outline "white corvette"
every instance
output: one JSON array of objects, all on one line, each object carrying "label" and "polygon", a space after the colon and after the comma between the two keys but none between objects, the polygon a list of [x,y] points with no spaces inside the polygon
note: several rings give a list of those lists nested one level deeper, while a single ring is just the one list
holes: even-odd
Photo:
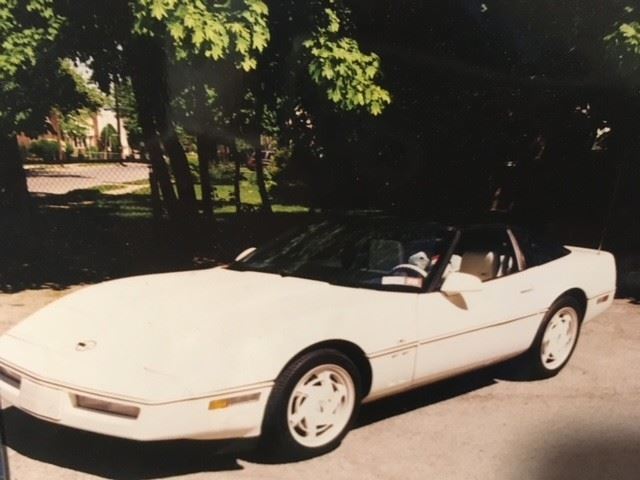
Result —
[{"label": "white corvette", "polygon": [[262,248],[246,251],[231,265],[206,270],[143,276],[111,281],[77,291],[42,309],[0,337],[0,393],[4,402],[47,421],[104,434],[138,440],[244,438],[261,436],[273,451],[299,457],[322,453],[336,446],[348,432],[360,404],[510,358],[525,358],[528,372],[535,377],[553,376],[567,363],[576,345],[581,325],[612,305],[616,282],[615,261],[610,253],[543,242],[523,231],[497,225],[456,228],[403,219],[348,217],[312,225],[287,235]]}]

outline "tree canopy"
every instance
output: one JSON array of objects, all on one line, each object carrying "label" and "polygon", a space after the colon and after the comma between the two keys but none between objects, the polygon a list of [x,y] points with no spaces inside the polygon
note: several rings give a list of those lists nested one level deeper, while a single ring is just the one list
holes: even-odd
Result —
[{"label": "tree canopy", "polygon": [[259,150],[260,133],[275,132],[293,151],[293,161],[317,193],[314,201],[327,206],[430,204],[457,201],[451,187],[456,171],[468,171],[458,186],[467,193],[461,202],[484,205],[503,189],[505,165],[514,165],[511,197],[536,197],[525,180],[534,171],[541,172],[538,180],[562,188],[553,175],[559,167],[569,171],[590,153],[598,128],[613,127],[619,139],[636,128],[627,119],[637,106],[637,58],[640,51],[640,28],[636,7],[623,0],[609,2],[587,1],[464,0],[459,2],[332,0],[183,0],[4,0],[0,5],[0,75],[3,91],[12,92],[0,100],[0,117],[7,119],[2,129],[8,135],[27,128],[16,112],[33,112],[32,118],[41,117],[48,107],[65,103],[47,94],[43,106],[20,85],[30,77],[42,93],[52,86],[37,86],[35,72],[69,59],[89,64],[94,79],[105,92],[120,85],[125,115],[131,122],[137,141],[151,160],[167,211],[173,218],[194,217],[199,207],[185,150],[183,131],[195,138],[202,158],[198,177],[203,177],[219,143],[233,148],[239,141]]}]

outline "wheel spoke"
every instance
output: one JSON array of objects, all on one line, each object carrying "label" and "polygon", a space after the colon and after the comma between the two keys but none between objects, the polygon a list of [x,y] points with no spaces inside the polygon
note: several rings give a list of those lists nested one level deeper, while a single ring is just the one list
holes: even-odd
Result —
[{"label": "wheel spoke", "polygon": [[334,391],[334,383],[330,372],[323,372],[318,376],[320,381],[320,388],[324,399],[328,399],[333,395]]},{"label": "wheel spoke", "polygon": [[573,329],[572,322],[567,322],[566,327],[566,332],[565,332],[567,336],[571,340],[573,336]]},{"label": "wheel spoke", "polygon": [[297,412],[289,415],[289,424],[294,427],[299,425],[300,424],[302,420],[304,420],[305,416],[301,410]]},{"label": "wheel spoke", "polygon": [[316,412],[310,412],[310,414],[306,415],[304,418],[307,429],[307,435],[315,437],[318,435],[318,418],[319,414]]},{"label": "wheel spoke", "polygon": [[336,388],[332,398],[335,404],[335,408],[337,408],[343,404],[347,400],[348,394],[348,390],[344,385],[340,384],[335,384]]},{"label": "wheel spoke", "polygon": [[299,385],[295,388],[294,395],[296,396],[308,398],[317,395],[318,387],[311,385],[305,384],[307,385]]},{"label": "wheel spoke", "polygon": [[326,427],[328,428],[324,428],[324,431],[333,426],[335,422],[335,414],[332,413],[327,411],[318,416],[317,421],[317,426],[320,427]]}]

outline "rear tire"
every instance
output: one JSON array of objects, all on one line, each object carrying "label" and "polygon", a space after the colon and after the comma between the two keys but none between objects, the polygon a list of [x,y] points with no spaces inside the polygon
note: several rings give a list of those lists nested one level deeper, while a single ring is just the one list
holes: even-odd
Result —
[{"label": "rear tire", "polygon": [[574,351],[578,341],[581,324],[584,313],[580,304],[575,298],[568,296],[561,297],[553,303],[542,321],[540,328],[530,349],[524,357],[528,371],[528,376],[533,379],[549,378],[555,376],[566,366]]},{"label": "rear tire", "polygon": [[321,349],[303,355],[289,364],[279,376],[270,395],[265,412],[261,442],[263,451],[269,458],[284,461],[304,459],[323,454],[337,447],[349,431],[358,412],[361,400],[361,380],[357,367],[346,355],[331,349]]}]

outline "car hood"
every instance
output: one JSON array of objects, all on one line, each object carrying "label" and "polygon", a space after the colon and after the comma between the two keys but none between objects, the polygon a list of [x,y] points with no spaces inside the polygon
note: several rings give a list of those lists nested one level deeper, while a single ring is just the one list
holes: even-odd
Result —
[{"label": "car hood", "polygon": [[[286,338],[301,309],[316,311],[327,308],[324,292],[332,286],[322,282],[255,272],[242,272],[217,268],[208,270],[141,276],[106,282],[79,290],[45,307],[0,337],[0,360],[35,378],[82,390],[152,403],[202,396],[225,389],[273,380],[282,366],[281,359],[269,356],[267,352]],[[247,359],[252,359],[255,367],[247,367]]]}]

